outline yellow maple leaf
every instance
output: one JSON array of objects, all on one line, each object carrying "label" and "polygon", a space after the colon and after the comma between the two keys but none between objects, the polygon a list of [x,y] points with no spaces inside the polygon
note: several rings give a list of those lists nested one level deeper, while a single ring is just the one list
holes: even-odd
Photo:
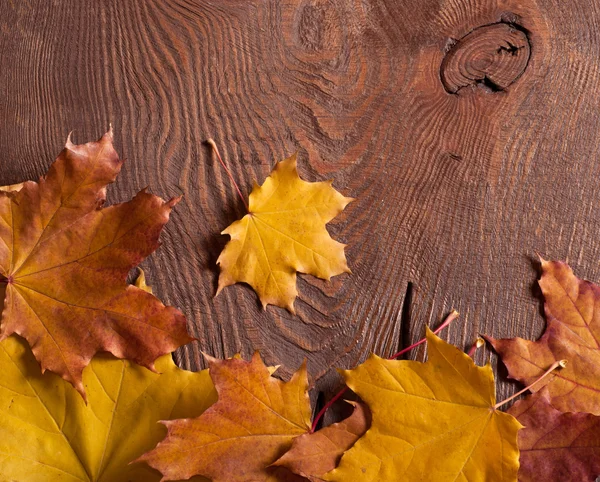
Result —
[{"label": "yellow maple leaf", "polygon": [[342,458],[339,466],[324,477],[328,481],[433,481],[437,482],[516,481],[519,464],[519,452],[517,446],[517,432],[522,426],[514,417],[495,409],[495,385],[491,366],[479,367],[464,353],[440,339],[428,329],[429,360],[425,362],[385,360],[374,355],[356,369],[343,372],[347,385],[366,402],[372,413],[372,426]]},{"label": "yellow maple leaf", "polygon": [[[167,432],[158,420],[198,416],[216,400],[216,394],[207,370],[195,374],[175,367],[170,354],[156,360],[156,369],[162,374],[154,373],[140,366],[105,355],[96,356],[83,372],[83,380],[88,398],[87,405],[73,387],[50,371],[42,375],[39,366],[23,339],[12,336],[0,343],[0,371],[2,375],[0,396],[0,480],[15,482],[158,482],[162,477],[144,463],[130,463],[155,445]],[[207,480],[199,477],[192,480],[198,482]]]},{"label": "yellow maple leaf", "polygon": [[327,280],[332,276],[350,271],[347,264],[343,244],[332,239],[324,226],[341,212],[352,199],[343,196],[331,186],[331,181],[313,183],[304,181],[298,176],[296,158],[294,154],[290,158],[277,163],[271,174],[261,186],[255,185],[249,197],[249,213],[222,232],[231,237],[217,261],[221,269],[217,294],[225,287],[240,282],[248,283],[257,293],[264,308],[269,304],[283,307],[294,313],[294,301],[297,295],[296,282],[296,272],[306,273]]}]

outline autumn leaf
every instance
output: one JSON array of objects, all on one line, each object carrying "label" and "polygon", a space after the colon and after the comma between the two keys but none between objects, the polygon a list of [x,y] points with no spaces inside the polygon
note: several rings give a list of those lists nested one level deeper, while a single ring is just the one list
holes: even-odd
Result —
[{"label": "autumn leaf", "polygon": [[479,367],[464,353],[440,339],[428,329],[429,360],[425,363],[403,360],[385,360],[374,355],[356,369],[343,372],[347,385],[366,402],[372,413],[372,427],[342,457],[339,467],[324,476],[325,480],[336,481],[455,481],[516,481],[518,466],[517,432],[521,426],[513,417],[495,409],[495,384],[491,366]]},{"label": "autumn leaf", "polygon": [[487,337],[506,365],[510,376],[528,385],[541,374],[547,366],[558,360],[565,359],[569,362],[565,368],[551,375],[532,390],[536,391],[547,385],[551,404],[557,409],[563,412],[589,412],[600,416],[600,287],[588,281],[578,279],[566,263],[542,261],[542,275],[539,283],[545,299],[544,308],[547,320],[547,327],[541,339],[535,342],[519,338],[499,340]]},{"label": "autumn leaf", "polygon": [[517,418],[526,427],[518,433],[520,456],[519,481],[526,482],[549,481],[565,481],[594,482],[600,473],[600,417],[589,413],[562,413],[551,406],[547,386],[533,395],[516,403],[508,412]]},{"label": "autumn leaf", "polygon": [[[166,419],[198,416],[216,400],[216,393],[207,370],[195,374],[175,367],[170,354],[156,360],[156,368],[161,374],[155,373],[128,361],[118,360],[107,354],[96,356],[83,372],[83,380],[88,396],[87,405],[76,391],[66,382],[50,372],[42,375],[38,364],[24,341],[17,337],[10,337],[0,343],[0,369],[2,376],[0,387],[0,480],[23,482],[82,482],[159,482],[160,475],[143,463],[130,463],[157,443],[165,435],[165,428],[157,421]],[[207,480],[197,477],[196,482]]]},{"label": "autumn leaf", "polygon": [[10,192],[22,190],[20,189],[22,188],[24,183],[18,183],[20,184],[16,184],[4,186],[0,186],[0,191]]},{"label": "autumn leaf", "polygon": [[152,287],[148,285],[147,285],[145,273],[143,270],[138,268],[139,272],[138,276],[135,281],[134,285],[138,288],[143,290],[151,294],[153,293]]},{"label": "autumn leaf", "polygon": [[354,403],[354,411],[349,417],[338,423],[333,424],[313,433],[308,433],[295,438],[289,451],[284,454],[274,465],[286,467],[294,473],[301,475],[314,482],[324,480],[320,478],[326,473],[334,469],[338,464],[341,457],[366,431],[370,424],[370,411],[363,403]]},{"label": "autumn leaf", "polygon": [[261,187],[255,184],[249,199],[249,213],[222,232],[232,237],[216,262],[221,266],[217,294],[225,287],[240,282],[248,283],[257,293],[264,308],[269,304],[284,307],[294,314],[294,301],[297,295],[296,282],[296,272],[305,273],[328,280],[333,276],[349,271],[344,252],[344,245],[332,239],[324,226],[341,212],[352,199],[343,196],[332,187],[330,181],[312,183],[301,180],[297,172],[296,154],[278,163]]},{"label": "autumn leaf", "polygon": [[289,449],[294,438],[307,432],[310,428],[310,406],[307,392],[308,382],[305,364],[287,383],[274,378],[256,353],[250,362],[237,358],[222,360],[208,358],[210,375],[218,393],[218,402],[197,418],[165,422],[168,428],[168,435],[155,449],[140,458],[164,474],[163,480],[184,479],[196,474],[205,476],[216,482],[237,482],[279,480],[287,480],[274,474],[282,469],[268,467]]},{"label": "autumn leaf", "polygon": [[0,283],[5,285],[5,307],[2,315],[1,338],[5,339],[14,332],[27,339],[43,370],[50,370],[62,376],[84,394],[81,372],[96,352],[107,351],[119,358],[128,358],[151,369],[156,358],[192,340],[186,332],[185,318],[178,310],[165,306],[151,294],[126,283],[128,272],[157,248],[159,235],[178,199],[167,202],[142,190],[132,201],[102,209],[108,184],[114,181],[122,165],[112,145],[112,133],[108,132],[99,141],[76,146],[68,139],[65,148],[40,182],[26,182],[19,191],[0,192]]}]

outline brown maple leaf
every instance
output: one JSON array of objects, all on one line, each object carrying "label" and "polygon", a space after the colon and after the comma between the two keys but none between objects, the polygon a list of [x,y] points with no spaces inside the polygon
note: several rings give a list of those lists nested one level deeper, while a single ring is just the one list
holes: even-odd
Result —
[{"label": "brown maple leaf", "polygon": [[526,427],[519,432],[518,439],[520,454],[519,482],[564,481],[593,482],[600,473],[600,417],[589,413],[563,413],[552,407],[549,401],[548,386],[539,392],[516,403],[508,412]]},{"label": "brown maple leaf", "polygon": [[210,478],[215,482],[236,482],[282,480],[303,480],[291,474],[282,475],[283,467],[269,467],[289,449],[294,438],[307,432],[310,428],[310,405],[307,392],[308,381],[305,363],[289,382],[283,382],[271,376],[271,372],[263,363],[259,354],[255,353],[250,363],[238,357],[226,360],[219,360],[208,357],[210,374],[218,394],[218,401],[198,418],[164,422],[169,430],[166,438],[153,450],[139,458],[161,472],[166,480],[185,479],[197,474]]},{"label": "brown maple leaf", "polygon": [[353,403],[354,411],[349,417],[338,423],[333,424],[315,432],[302,435],[294,439],[290,450],[274,463],[274,465],[286,467],[294,473],[301,475],[314,482],[323,480],[321,477],[328,472],[336,468],[342,455],[367,431],[371,422],[371,415],[367,405],[360,403]]},{"label": "brown maple leaf", "polygon": [[568,361],[565,368],[552,374],[533,387],[534,392],[548,385],[548,395],[553,406],[562,412],[589,412],[600,416],[600,287],[588,281],[578,279],[567,264],[562,262],[542,260],[542,275],[539,281],[545,300],[544,308],[547,320],[547,327],[542,337],[536,342],[519,338],[509,339],[500,339],[486,338],[500,355],[511,377],[529,385],[539,377],[550,364],[563,359]]},{"label": "brown maple leaf", "polygon": [[43,370],[51,370],[70,382],[85,396],[82,375],[83,369],[97,352],[107,351],[119,358],[126,358],[152,369],[155,359],[192,340],[187,334],[185,316],[175,308],[165,306],[151,294],[126,283],[128,272],[159,246],[158,237],[179,197],[167,202],[142,190],[132,201],[104,208],[107,184],[114,181],[123,164],[112,145],[112,132],[108,132],[97,142],[75,145],[68,139],[65,147],[45,176],[37,182],[25,182],[19,191],[0,191],[0,279],[6,291],[1,330],[1,340],[14,333],[26,338]]}]

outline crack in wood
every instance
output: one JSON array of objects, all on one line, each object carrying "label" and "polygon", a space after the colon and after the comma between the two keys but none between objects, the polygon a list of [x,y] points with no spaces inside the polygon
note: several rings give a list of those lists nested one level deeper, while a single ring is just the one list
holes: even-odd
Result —
[{"label": "crack in wood", "polygon": [[[399,338],[396,351],[400,351],[410,345],[410,335],[412,324],[412,307],[413,291],[414,287],[413,283],[409,281],[405,292],[400,319],[400,323]],[[400,356],[398,359],[407,359],[408,353]]]}]

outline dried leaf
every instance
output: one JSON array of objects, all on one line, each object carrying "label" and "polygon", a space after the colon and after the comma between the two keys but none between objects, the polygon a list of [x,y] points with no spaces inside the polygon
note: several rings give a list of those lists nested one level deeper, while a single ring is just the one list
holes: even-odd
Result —
[{"label": "dried leaf", "polygon": [[294,301],[297,295],[296,282],[296,272],[305,273],[328,280],[333,276],[349,271],[344,252],[344,245],[332,239],[324,226],[341,212],[352,199],[344,197],[331,186],[331,182],[307,182],[300,179],[297,172],[296,154],[277,164],[262,186],[255,185],[249,199],[249,214],[229,226],[222,234],[228,234],[231,238],[217,261],[221,268],[217,295],[224,287],[240,282],[248,283],[257,293],[264,308],[269,304],[286,308],[294,313]]},{"label": "dried leaf", "polygon": [[516,403],[508,412],[517,418],[526,427],[519,432],[518,441],[520,453],[519,481],[526,482],[551,481],[565,481],[594,482],[600,473],[600,417],[589,413],[563,413],[552,407],[549,401],[548,386],[533,395]]},{"label": "dried leaf", "polygon": [[153,293],[152,287],[146,284],[146,278],[145,274],[143,270],[138,268],[139,272],[139,274],[134,284],[137,288],[141,289],[151,294]]},{"label": "dried leaf", "polygon": [[286,467],[294,473],[301,475],[314,482],[321,481],[324,474],[336,468],[342,455],[364,434],[370,425],[370,413],[368,407],[361,403],[353,403],[354,411],[349,417],[338,423],[333,424],[313,433],[304,434],[293,440],[291,449],[282,456],[274,465]]},{"label": "dried leaf", "polygon": [[310,406],[307,392],[308,384],[306,367],[302,366],[289,382],[285,383],[273,377],[256,352],[250,363],[238,358],[226,360],[209,359],[211,377],[218,393],[218,402],[197,418],[166,422],[169,434],[155,449],[140,458],[164,474],[163,480],[184,479],[196,474],[205,476],[216,482],[237,482],[279,480],[287,480],[281,476],[283,468],[268,468],[289,449],[294,438],[307,432],[310,428]]},{"label": "dried leaf", "polygon": [[81,373],[96,352],[107,351],[119,358],[128,358],[151,369],[156,358],[192,340],[187,334],[185,318],[178,310],[165,306],[151,294],[126,283],[128,272],[158,247],[158,237],[178,199],[166,201],[142,191],[132,201],[102,209],[107,184],[114,181],[122,165],[112,145],[112,133],[108,132],[99,141],[75,146],[68,140],[65,148],[40,183],[26,182],[19,192],[0,192],[0,284],[6,284],[5,307],[2,316],[2,340],[15,332],[27,339],[44,371],[48,369],[62,376],[84,394]]},{"label": "dried leaf", "polygon": [[551,403],[557,409],[564,412],[589,412],[600,416],[600,287],[588,281],[578,279],[567,264],[560,262],[550,262],[542,260],[542,276],[539,282],[545,299],[545,310],[547,325],[544,335],[536,342],[519,338],[498,340],[491,338],[486,338],[500,355],[509,372],[510,376],[528,385],[537,379],[547,367],[556,361],[563,359],[568,361],[565,368],[547,377],[533,387],[531,391],[536,391],[547,385]]},{"label": "dried leaf", "polygon": [[451,481],[483,481],[490,482],[516,480],[518,468],[517,432],[521,426],[513,417],[495,409],[495,384],[491,366],[479,367],[465,354],[427,330],[429,360],[425,363],[401,360],[385,360],[373,355],[356,369],[343,372],[347,385],[366,402],[372,413],[372,427],[342,457],[339,467],[325,476],[325,480],[338,481]]},{"label": "dried leaf", "polygon": [[[24,482],[92,482],[159,482],[160,475],[142,463],[129,464],[137,457],[154,446],[165,435],[165,428],[158,421],[164,419],[198,416],[216,400],[216,392],[207,371],[195,373],[182,370],[175,366],[170,355],[165,355],[156,361],[157,374],[130,362],[118,360],[109,355],[97,355],[83,372],[83,379],[88,396],[87,405],[76,391],[66,382],[50,372],[42,375],[38,364],[24,341],[13,336],[0,343],[0,370],[2,374],[0,389],[0,456],[0,480]],[[196,482],[207,480],[197,477]]]},{"label": "dried leaf", "polygon": [[20,189],[22,188],[24,183],[18,183],[20,184],[16,184],[4,186],[0,186],[0,191],[10,192],[22,190]]}]

